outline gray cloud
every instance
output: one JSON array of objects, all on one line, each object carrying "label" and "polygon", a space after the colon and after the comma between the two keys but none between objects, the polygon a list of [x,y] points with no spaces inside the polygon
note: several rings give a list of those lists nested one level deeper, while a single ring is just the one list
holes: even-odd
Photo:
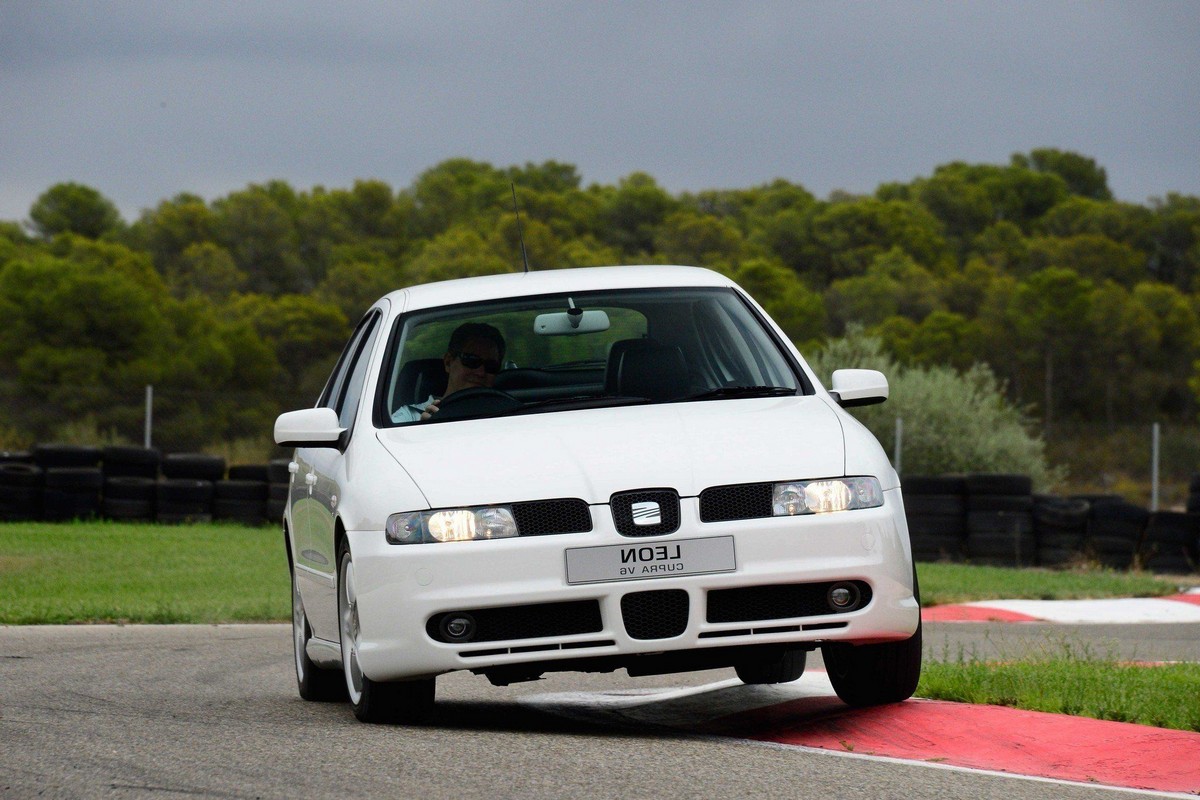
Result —
[{"label": "gray cloud", "polygon": [[587,182],[613,182],[635,170],[647,171],[672,191],[753,186],[783,176],[823,196],[836,188],[867,193],[884,181],[911,179],[951,160],[1005,164],[1011,154],[1049,145],[1096,157],[1118,197],[1137,202],[1172,191],[1200,194],[1200,13],[1184,2],[837,3],[833,2],[416,3],[354,2],[43,2],[7,0],[0,11],[0,219],[23,219],[36,196],[59,180],[87,182],[118,203],[127,218],[184,190],[214,198],[256,181],[282,177],[298,187],[349,185],[357,178],[378,177],[400,188],[445,157],[465,156],[502,165],[554,159],[576,164]]}]

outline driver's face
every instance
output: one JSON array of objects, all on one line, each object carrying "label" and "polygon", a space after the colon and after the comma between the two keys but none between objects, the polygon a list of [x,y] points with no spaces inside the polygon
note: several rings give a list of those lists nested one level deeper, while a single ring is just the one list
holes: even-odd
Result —
[{"label": "driver's face", "polygon": [[[487,369],[489,362],[494,366],[499,363],[499,351],[495,343],[484,339],[469,339],[462,348],[461,353],[446,352],[443,360],[448,376],[446,395],[468,388],[480,387],[491,388],[495,379],[495,373],[489,373]],[[461,362],[464,355],[474,366],[468,367]]]}]

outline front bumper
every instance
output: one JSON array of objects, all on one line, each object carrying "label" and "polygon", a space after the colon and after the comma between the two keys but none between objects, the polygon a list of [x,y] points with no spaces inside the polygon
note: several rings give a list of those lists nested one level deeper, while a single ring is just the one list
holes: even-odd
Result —
[{"label": "front bumper", "polygon": [[[587,533],[525,537],[491,541],[413,545],[388,545],[381,531],[349,531],[348,538],[356,569],[361,642],[358,656],[365,675],[377,681],[400,680],[465,669],[478,671],[537,663],[554,670],[554,662],[602,661],[638,655],[764,644],[810,646],[829,641],[865,643],[904,639],[915,633],[920,615],[914,592],[911,552],[899,490],[890,490],[880,508],[821,515],[701,523],[696,498],[682,498],[680,530],[666,536],[630,538],[617,533],[606,506],[592,506],[593,530]],[[569,585],[565,551],[569,548],[615,545],[655,546],[680,540],[732,536],[736,565],[734,571]],[[869,587],[870,601],[852,611],[775,616],[789,611],[767,609],[727,621],[713,621],[709,593],[732,589],[820,584],[850,580]],[[545,636],[523,632],[510,639],[456,642],[437,640],[437,621],[449,611],[482,611],[494,618],[517,606],[525,619],[538,614],[538,603],[554,609],[595,606],[599,619],[584,632]],[[661,635],[626,618],[631,607],[654,614],[655,604],[631,603],[631,595],[652,599],[669,598],[676,624],[667,624]],[[767,589],[762,597],[778,596]]]}]

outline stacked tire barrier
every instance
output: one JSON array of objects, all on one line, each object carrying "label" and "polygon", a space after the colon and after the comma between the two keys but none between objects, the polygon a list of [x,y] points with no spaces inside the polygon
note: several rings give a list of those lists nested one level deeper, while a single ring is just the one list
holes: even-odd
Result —
[{"label": "stacked tire barrier", "polygon": [[908,476],[902,482],[906,514],[914,557],[917,561],[967,562],[975,564],[1011,567],[1040,566],[1057,568],[1089,563],[1120,570],[1139,568],[1158,573],[1177,574],[1200,572],[1200,473],[1191,478],[1186,512],[1166,511],[1152,513],[1115,495],[1080,495],[1065,497],[1032,494],[1029,477],[1003,474],[973,474],[964,476]]},{"label": "stacked tire barrier", "polygon": [[42,508],[42,498],[44,478],[42,469],[33,463],[31,452],[0,452],[0,521],[35,519],[41,518]]},{"label": "stacked tire barrier", "polygon": [[1082,498],[1035,495],[1032,510],[1035,540],[1037,544],[1037,561],[1039,565],[1055,567],[1066,566],[1081,559],[1084,555],[1091,504]]},{"label": "stacked tire barrier", "polygon": [[1150,513],[1139,549],[1141,566],[1152,572],[1174,574],[1185,574],[1196,570],[1200,563],[1200,513],[1168,512]]},{"label": "stacked tire barrier", "polygon": [[1090,556],[1102,566],[1120,570],[1132,568],[1150,514],[1148,510],[1118,497],[1097,497],[1090,499],[1091,507],[1089,518],[1086,548]]},{"label": "stacked tire barrier", "polygon": [[941,561],[958,562],[963,560],[966,531],[966,481],[960,476],[912,476],[904,479],[902,486],[907,520],[914,558],[920,561]]},{"label": "stacked tire barrier", "polygon": [[0,452],[0,521],[58,521],[98,518],[130,522],[184,523],[217,520],[256,526],[279,520],[287,501],[289,481],[288,459],[261,465],[235,465],[226,470],[225,460],[217,456],[189,453],[163,455],[151,448],[114,446],[104,448],[53,444],[36,446],[29,452]]},{"label": "stacked tire barrier", "polygon": [[966,489],[967,521],[965,547],[968,560],[972,563],[996,566],[1017,567],[1034,565],[1037,561],[1037,542],[1034,532],[1032,482],[1028,476],[1005,474],[970,474],[965,477]]}]

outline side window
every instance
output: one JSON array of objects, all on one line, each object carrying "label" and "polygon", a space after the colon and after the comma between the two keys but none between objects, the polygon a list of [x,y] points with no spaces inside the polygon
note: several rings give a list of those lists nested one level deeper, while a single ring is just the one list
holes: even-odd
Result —
[{"label": "side window", "polygon": [[371,346],[374,341],[379,315],[375,313],[363,328],[363,334],[360,338],[361,344],[353,357],[348,378],[342,396],[334,407],[339,416],[339,424],[343,427],[350,427],[354,420],[354,416],[358,407],[367,371]]}]

